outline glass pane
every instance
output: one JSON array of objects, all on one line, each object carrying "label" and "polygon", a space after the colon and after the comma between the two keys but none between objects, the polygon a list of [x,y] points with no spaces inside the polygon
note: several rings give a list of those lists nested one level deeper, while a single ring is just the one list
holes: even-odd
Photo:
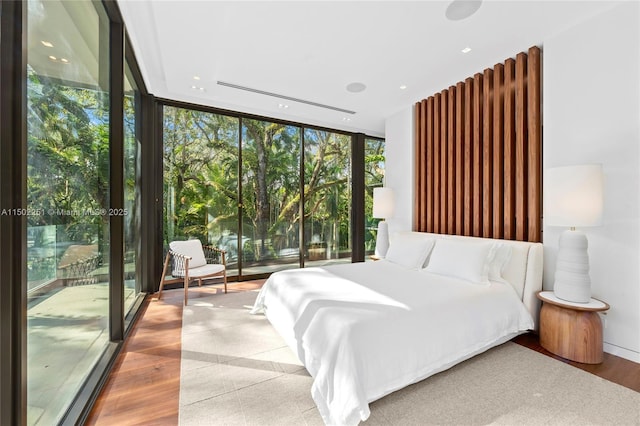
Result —
[{"label": "glass pane", "polygon": [[238,219],[237,174],[238,169],[239,119],[231,117],[193,110],[164,106],[164,145],[164,243],[166,248],[171,241],[196,238],[207,244],[213,244],[227,251],[227,275],[232,276],[238,274]]},{"label": "glass pane", "polygon": [[128,65],[125,68],[124,119],[124,205],[125,210],[124,221],[124,244],[125,248],[124,257],[125,282],[124,293],[125,315],[130,311],[141,289],[141,280],[139,271],[140,227],[140,137],[136,120],[139,109],[139,92]]},{"label": "glass pane", "polygon": [[[384,140],[376,139],[366,139],[365,142],[365,240],[365,252],[366,256],[374,254],[377,234],[377,226],[380,219],[374,219],[372,216],[373,202],[373,187],[383,187],[385,167],[385,145]],[[367,256],[365,260],[370,260]]]},{"label": "glass pane", "polygon": [[243,220],[242,225],[243,275],[266,273],[293,267],[298,267],[300,263],[299,235],[300,171],[300,128],[258,120],[243,119],[242,166],[242,188]]},{"label": "glass pane", "polygon": [[351,228],[350,224],[351,206],[351,136],[312,129],[305,129],[304,137],[305,153],[304,159],[305,181],[305,266],[351,261]]},{"label": "glass pane", "polygon": [[99,3],[87,2],[38,1],[28,1],[28,105],[27,192],[29,212],[27,233],[28,307],[27,313],[28,329],[27,368],[28,424],[56,425],[108,344],[109,264],[109,200],[108,19]]}]

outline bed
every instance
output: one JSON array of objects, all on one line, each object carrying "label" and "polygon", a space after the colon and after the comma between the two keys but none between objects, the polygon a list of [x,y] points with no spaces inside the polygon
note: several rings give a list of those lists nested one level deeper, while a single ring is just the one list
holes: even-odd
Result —
[{"label": "bed", "polygon": [[369,403],[399,389],[428,377],[536,327],[539,307],[535,293],[542,288],[542,244],[412,232],[394,234],[385,260],[282,271],[272,274],[261,289],[251,313],[263,313],[298,357],[313,378],[311,394],[325,423],[333,425],[354,425],[369,418]]}]

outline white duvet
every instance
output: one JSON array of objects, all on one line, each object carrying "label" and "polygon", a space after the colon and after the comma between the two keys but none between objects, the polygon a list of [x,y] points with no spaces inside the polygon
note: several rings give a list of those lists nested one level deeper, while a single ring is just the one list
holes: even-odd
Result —
[{"label": "white duvet", "polygon": [[378,261],[282,271],[271,275],[260,291],[252,313],[263,312],[297,355],[313,378],[312,396],[326,425],[355,425],[368,418],[370,413],[368,403],[447,368],[533,327],[533,320],[511,286],[506,283],[492,283],[488,286],[480,286],[449,277],[408,269],[386,261]]}]

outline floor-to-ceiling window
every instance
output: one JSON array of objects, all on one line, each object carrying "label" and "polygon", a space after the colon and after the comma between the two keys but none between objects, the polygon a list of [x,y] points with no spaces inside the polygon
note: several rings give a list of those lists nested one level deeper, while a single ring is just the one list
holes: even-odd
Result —
[{"label": "floor-to-ceiling window", "polygon": [[352,210],[351,201],[351,137],[343,134],[313,129],[304,129],[304,194],[305,204],[304,208],[305,222],[305,265],[334,263],[351,261],[351,233],[350,218]]},{"label": "floor-to-ceiling window", "polygon": [[377,225],[380,219],[375,219],[372,214],[373,208],[373,188],[384,186],[385,160],[385,145],[384,140],[380,139],[366,138],[365,141],[365,239],[365,254],[370,255],[374,253],[377,234]]},{"label": "floor-to-ceiling window", "polygon": [[239,246],[247,242],[245,238],[240,239],[238,232],[238,209],[239,119],[228,116],[169,106],[164,106],[163,138],[163,183],[164,187],[163,240],[165,247],[172,241],[193,238],[199,239],[206,244],[211,244],[224,248],[227,252],[226,258],[229,276],[238,274],[239,254]]},{"label": "floor-to-ceiling window", "polygon": [[372,252],[375,244],[375,223],[371,217],[371,188],[381,185],[384,167],[384,140],[368,138],[365,142],[365,211],[357,213],[365,216],[366,230],[352,230],[352,154],[353,138],[351,134],[314,128],[240,115],[235,116],[180,106],[163,105],[163,182],[164,186],[163,239],[165,250],[170,241],[194,238],[226,250],[228,275],[241,279],[264,275],[281,269],[352,261],[352,245],[354,232],[364,232],[365,253]]},{"label": "floor-to-ceiling window", "polygon": [[241,151],[242,165],[241,183],[242,199],[242,236],[248,240],[243,246],[244,251],[242,275],[252,275],[266,273],[291,267],[298,267],[300,262],[299,220],[300,192],[300,128],[293,126],[255,119],[242,119],[242,147]]},{"label": "floor-to-ceiling window", "polygon": [[125,314],[130,311],[141,291],[140,255],[141,203],[140,185],[141,179],[141,131],[138,116],[140,109],[140,93],[135,80],[132,75],[130,65],[126,63],[124,81],[124,103],[123,107],[124,125],[124,207],[123,215],[124,219],[124,310]]},{"label": "floor-to-ceiling window", "polygon": [[27,176],[28,227],[27,232],[28,325],[27,366],[28,424],[55,425],[62,417],[109,342],[108,323],[109,301],[109,103],[109,20],[101,4],[92,2],[47,0],[28,2],[28,57]]}]

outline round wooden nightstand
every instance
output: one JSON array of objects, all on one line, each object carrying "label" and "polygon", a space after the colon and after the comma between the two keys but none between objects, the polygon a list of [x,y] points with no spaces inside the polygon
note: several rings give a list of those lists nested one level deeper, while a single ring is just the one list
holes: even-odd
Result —
[{"label": "round wooden nightstand", "polygon": [[543,302],[540,314],[540,343],[542,347],[555,354],[573,361],[589,364],[597,364],[603,362],[603,347],[602,322],[598,313],[609,309],[609,305],[602,301],[592,298],[589,303],[574,303],[557,298],[552,291],[542,291],[537,293],[537,297]]}]

